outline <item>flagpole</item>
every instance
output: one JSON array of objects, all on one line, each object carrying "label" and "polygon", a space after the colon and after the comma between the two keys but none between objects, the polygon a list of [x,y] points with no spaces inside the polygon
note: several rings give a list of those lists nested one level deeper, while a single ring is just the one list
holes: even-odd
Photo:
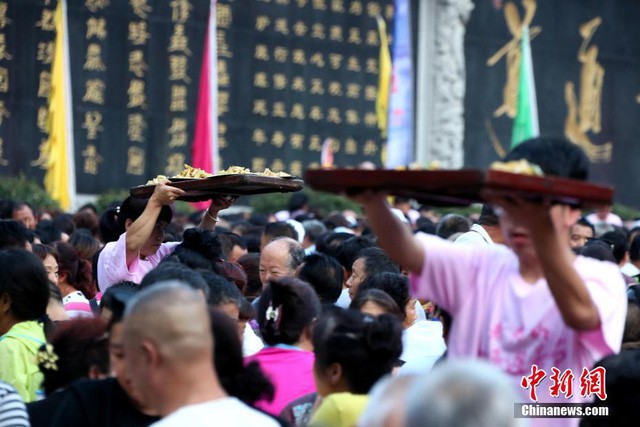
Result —
[{"label": "flagpole", "polygon": [[60,0],[62,4],[63,35],[64,41],[63,59],[64,63],[63,71],[65,102],[65,133],[67,161],[67,179],[71,210],[75,210],[79,207],[76,205],[78,200],[77,195],[75,163],[75,155],[73,117],[72,90],[71,87],[70,64],[68,28],[67,5],[67,0]]}]

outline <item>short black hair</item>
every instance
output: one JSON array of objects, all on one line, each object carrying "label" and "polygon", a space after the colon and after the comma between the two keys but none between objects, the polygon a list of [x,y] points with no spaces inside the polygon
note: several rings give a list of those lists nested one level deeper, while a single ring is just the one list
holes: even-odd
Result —
[{"label": "short black hair", "polygon": [[400,308],[394,299],[386,292],[380,289],[373,288],[362,290],[359,287],[355,296],[352,300],[349,308],[360,311],[363,306],[368,302],[372,302],[381,307],[389,314],[397,316],[400,320],[404,320],[406,314],[404,310]]},{"label": "short black hair", "polygon": [[279,237],[288,237],[298,241],[298,234],[294,227],[290,224],[286,222],[272,222],[267,224],[266,224],[263,231],[263,235],[268,237],[269,242],[274,240]]},{"label": "short black hair", "polygon": [[577,254],[587,257],[597,259],[601,261],[608,261],[616,264],[616,259],[613,253],[611,245],[599,239],[591,239],[586,242],[586,244],[578,250]]},{"label": "short black hair", "polygon": [[140,284],[140,290],[144,289],[157,283],[166,281],[175,280],[182,282],[195,290],[202,290],[207,298],[209,290],[206,282],[200,273],[184,265],[174,262],[161,262],[158,266],[147,273],[143,278]]},{"label": "short black hair", "polygon": [[343,277],[343,269],[339,262],[333,258],[321,253],[317,253],[306,256],[303,265],[298,274],[298,278],[310,284],[315,290],[321,302],[335,303],[338,299],[342,291]]},{"label": "short black hair", "polygon": [[40,220],[36,226],[36,233],[40,239],[43,244],[51,244],[61,240],[62,232],[55,224],[52,220],[44,219],[45,220]]},{"label": "short black hair", "polygon": [[24,249],[29,241],[28,233],[26,227],[20,222],[13,220],[0,220],[0,249],[11,248],[19,248]]},{"label": "short black hair", "polygon": [[435,234],[443,239],[447,239],[451,236],[457,233],[464,233],[469,231],[472,225],[472,221],[468,218],[459,214],[451,213],[444,216],[437,225]]},{"label": "short black hair", "polygon": [[629,250],[629,254],[631,261],[636,261],[640,260],[640,235],[636,235],[631,242]]},{"label": "short black hair", "polygon": [[343,243],[354,236],[353,234],[344,232],[338,233],[332,231],[328,231],[318,236],[316,240],[316,251],[332,256],[340,261],[338,258],[338,253]]},{"label": "short black hair", "polygon": [[360,250],[357,255],[356,260],[362,258],[364,259],[364,272],[367,277],[386,272],[393,273],[400,273],[401,271],[400,266],[389,258],[389,257],[380,247],[371,247]]},{"label": "short black hair", "polygon": [[388,294],[398,306],[403,314],[401,316],[403,320],[406,316],[405,309],[410,299],[409,282],[407,277],[403,275],[395,273],[384,272],[366,277],[358,288],[356,296],[362,292],[371,289],[378,289]]},{"label": "short black hair", "polygon": [[314,328],[313,335],[313,341],[316,365],[321,369],[326,369],[334,363],[341,365],[344,378],[349,392],[356,394],[367,394],[375,383],[382,377],[390,373],[402,352],[402,328],[399,320],[394,316],[385,314],[372,318],[354,310],[343,310],[337,309],[328,311],[320,317]]},{"label": "short black hair", "polygon": [[484,226],[499,226],[499,218],[491,204],[486,203],[482,205],[479,219],[478,220],[478,224]]},{"label": "short black hair", "polygon": [[563,138],[538,137],[522,142],[505,155],[504,161],[510,161],[524,159],[531,163],[538,165],[546,175],[554,176],[586,181],[589,176],[590,161],[582,149],[577,145],[570,142]]},{"label": "short black hair", "polygon": [[176,247],[171,256],[172,258],[176,259],[182,264],[193,269],[204,269],[213,270],[215,262],[221,258],[222,254],[222,247],[218,237],[213,231],[197,228],[192,228],[185,231],[183,237],[183,241]]},{"label": "short black hair", "polygon": [[581,226],[590,228],[592,231],[592,235],[595,236],[595,229],[594,225],[590,222],[584,217],[582,217],[578,219],[574,225],[579,225]]},{"label": "short black hair", "polygon": [[629,249],[628,241],[626,237],[623,233],[616,231],[609,231],[600,236],[599,239],[610,245],[616,262],[619,264],[624,258]]},{"label": "short black hair", "polygon": [[0,295],[7,294],[11,302],[9,310],[17,320],[22,321],[37,320],[44,316],[50,298],[49,282],[45,268],[41,260],[33,254],[23,249],[5,249],[0,251]]},{"label": "short black hair", "polygon": [[211,271],[201,271],[200,273],[206,282],[209,290],[207,301],[208,304],[215,307],[225,304],[231,303],[235,304],[240,308],[244,297],[236,285],[225,278]]},{"label": "short black hair", "polygon": [[374,240],[365,236],[352,236],[341,244],[338,249],[336,258],[349,274],[351,271],[353,263],[359,256],[360,251],[364,249],[376,246]]},{"label": "short black hair", "polygon": [[221,251],[224,258],[228,260],[230,254],[235,246],[239,247],[246,250],[247,248],[247,243],[243,236],[229,231],[220,233],[219,230],[216,234],[220,243],[221,247]]}]

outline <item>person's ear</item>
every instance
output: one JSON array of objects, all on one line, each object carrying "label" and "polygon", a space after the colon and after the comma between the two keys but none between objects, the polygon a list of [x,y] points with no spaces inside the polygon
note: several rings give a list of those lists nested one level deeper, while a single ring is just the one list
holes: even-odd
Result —
[{"label": "person's ear", "polygon": [[140,349],[142,353],[143,360],[144,360],[146,365],[150,367],[156,367],[162,363],[162,357],[156,345],[152,342],[147,340],[143,340],[140,345]]},{"label": "person's ear", "polygon": [[327,369],[327,376],[330,384],[335,386],[336,385],[342,380],[343,375],[342,371],[342,367],[339,363],[335,362],[334,361]]},{"label": "person's ear", "polygon": [[0,294],[0,314],[4,314],[9,312],[11,305],[11,299],[8,293],[2,293],[4,294]]},{"label": "person's ear", "polygon": [[126,219],[125,222],[125,230],[129,231],[127,230],[130,228],[134,221],[130,219]]}]

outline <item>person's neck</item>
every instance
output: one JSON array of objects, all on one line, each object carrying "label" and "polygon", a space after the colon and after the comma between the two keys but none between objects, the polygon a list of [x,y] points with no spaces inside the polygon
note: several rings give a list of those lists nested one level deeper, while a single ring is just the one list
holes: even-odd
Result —
[{"label": "person's neck", "polygon": [[535,284],[539,280],[544,277],[544,273],[540,264],[536,259],[528,259],[524,257],[520,259],[519,266],[519,271],[521,276],[527,284]]},{"label": "person's neck", "polygon": [[312,352],[313,350],[313,345],[311,341],[309,339],[301,338],[298,342],[294,343],[294,345],[302,350]]},{"label": "person's neck", "polygon": [[165,383],[164,398],[160,405],[159,411],[161,416],[164,417],[186,406],[198,404],[227,397],[227,394],[221,386],[212,366],[206,367],[201,364],[195,364],[190,367],[173,372],[169,380]]},{"label": "person's neck", "polygon": [[7,316],[2,316],[0,319],[0,336],[4,335],[9,332],[9,330],[16,324],[20,322],[12,316],[10,315],[5,315]]},{"label": "person's neck", "polygon": [[499,226],[482,225],[482,226],[494,244],[503,244],[504,242],[502,232]]},{"label": "person's neck", "polygon": [[67,282],[63,282],[58,284],[61,294],[63,298],[67,296],[72,293],[77,291],[78,290]]}]

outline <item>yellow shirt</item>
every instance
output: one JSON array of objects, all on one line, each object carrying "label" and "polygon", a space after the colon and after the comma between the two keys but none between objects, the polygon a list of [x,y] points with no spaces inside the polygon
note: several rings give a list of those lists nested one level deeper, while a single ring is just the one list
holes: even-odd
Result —
[{"label": "yellow shirt", "polygon": [[26,321],[15,324],[5,335],[0,337],[0,379],[12,385],[19,393],[25,403],[36,401],[37,392],[42,387],[43,375],[39,369],[36,357],[39,347],[46,342],[42,325],[35,321]]},{"label": "yellow shirt", "polygon": [[367,395],[359,395],[346,392],[334,393],[329,395],[324,398],[311,419],[309,427],[352,427],[356,426],[358,420],[367,405],[369,396]]}]

